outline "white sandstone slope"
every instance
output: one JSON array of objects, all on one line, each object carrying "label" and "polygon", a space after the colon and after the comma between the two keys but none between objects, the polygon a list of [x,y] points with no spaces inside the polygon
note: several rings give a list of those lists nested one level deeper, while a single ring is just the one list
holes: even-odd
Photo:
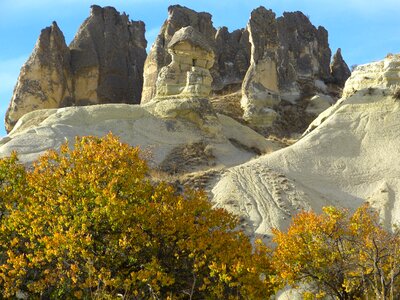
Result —
[{"label": "white sandstone slope", "polygon": [[291,216],[300,210],[312,208],[318,212],[324,206],[332,204],[336,206],[354,208],[367,201],[377,208],[387,226],[400,222],[400,100],[399,93],[395,92],[400,81],[400,56],[391,56],[382,61],[358,67],[346,84],[343,97],[337,104],[321,114],[310,126],[305,136],[292,146],[229,169],[212,190],[214,203],[244,217],[255,232],[269,235],[271,227],[284,228],[289,224]]},{"label": "white sandstone slope", "polygon": [[[233,166],[247,161],[256,156],[256,153],[248,150],[252,148],[262,153],[270,152],[277,148],[274,144],[252,130],[224,115],[215,116],[216,120],[215,129],[212,133],[204,131],[195,124],[183,119],[160,118],[153,115],[147,110],[139,105],[116,104],[101,105],[42,110],[33,111],[23,116],[8,136],[0,140],[0,157],[8,156],[14,149],[18,154],[21,161],[29,164],[48,149],[57,149],[68,139],[72,145],[76,136],[103,136],[110,132],[120,137],[122,141],[134,146],[140,146],[144,149],[149,149],[152,154],[153,164],[158,165],[172,152],[178,147],[201,142],[205,144],[208,152],[214,157],[213,167],[218,169]],[[230,141],[238,141],[239,145],[234,143]]]}]

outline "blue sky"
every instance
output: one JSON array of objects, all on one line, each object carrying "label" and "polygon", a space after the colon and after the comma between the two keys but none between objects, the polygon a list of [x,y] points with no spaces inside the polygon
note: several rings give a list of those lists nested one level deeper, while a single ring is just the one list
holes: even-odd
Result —
[{"label": "blue sky", "polygon": [[[310,17],[311,21],[315,26],[322,25],[328,30],[330,47],[334,53],[339,46],[348,65],[361,64],[381,59],[388,53],[400,53],[400,0],[270,0],[266,1],[246,0],[194,0],[190,1],[144,0],[97,0],[0,0],[0,108],[1,124],[21,67],[30,54],[40,33],[41,29],[50,25],[54,19],[64,33],[68,45],[72,39],[83,20],[89,15],[90,5],[113,6],[120,12],[125,11],[132,20],[143,20],[146,24],[146,36],[150,46],[167,16],[167,6],[174,4],[179,4],[193,9],[197,11],[206,11],[212,13],[214,26],[217,27],[225,25],[231,31],[235,29],[245,27],[252,10],[261,5],[273,10],[279,17],[285,11],[301,11]],[[0,124],[0,136],[6,135],[2,125]]]}]

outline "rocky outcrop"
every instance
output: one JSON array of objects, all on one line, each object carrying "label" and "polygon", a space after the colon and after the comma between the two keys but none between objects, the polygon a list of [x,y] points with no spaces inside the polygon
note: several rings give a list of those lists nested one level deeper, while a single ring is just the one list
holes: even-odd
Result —
[{"label": "rocky outcrop", "polygon": [[90,17],[83,23],[68,49],[65,43],[64,36],[54,21],[52,26],[43,30],[32,54],[22,69],[6,115],[6,131],[10,131],[21,116],[33,110],[45,108],[56,108],[65,106],[110,103],[139,103],[141,98],[143,66],[146,55],[146,41],[144,35],[145,30],[143,22],[129,21],[128,16],[124,14],[119,14],[113,7],[106,7],[92,6]]},{"label": "rocky outcrop", "polygon": [[317,28],[310,22],[309,18],[301,12],[293,12],[291,13],[284,13],[283,16],[278,18],[277,22],[280,47],[278,53],[278,59],[279,63],[278,67],[279,85],[280,92],[282,99],[294,103],[307,97],[312,96],[319,92],[328,93],[326,84],[332,81],[332,77],[330,71],[330,67],[331,52],[328,41],[328,32],[321,25]]},{"label": "rocky outcrop", "polygon": [[178,96],[188,98],[198,97],[202,98],[206,98],[210,95],[212,78],[209,71],[214,63],[214,56],[213,49],[208,45],[207,41],[197,30],[190,26],[181,29],[176,32],[168,45],[168,51],[172,58],[171,63],[160,70],[156,85],[156,98],[174,97]]},{"label": "rocky outcrop", "polygon": [[26,113],[37,109],[56,108],[73,102],[72,73],[70,62],[70,52],[65,42],[63,34],[55,22],[51,26],[42,30],[32,54],[22,68],[10,103],[5,118],[6,129],[8,133],[20,118]]},{"label": "rocky outcrop", "polygon": [[142,105],[160,117],[165,118],[183,118],[188,120],[214,135],[218,126],[215,113],[208,99],[211,89],[212,78],[209,70],[214,65],[214,53],[212,48],[207,42],[203,35],[191,26],[187,26],[182,28],[175,33],[168,45],[168,51],[172,58],[171,63],[161,69],[158,75],[156,87],[156,96],[149,102]]},{"label": "rocky outcrop", "polygon": [[171,61],[171,57],[168,51],[167,47],[175,32],[184,27],[191,26],[201,33],[212,48],[215,54],[216,62],[211,70],[210,69],[213,79],[213,90],[220,90],[227,86],[241,82],[249,65],[249,58],[250,46],[248,40],[248,34],[243,30],[237,30],[231,33],[225,28],[217,30],[213,27],[210,13],[201,12],[199,13],[188,8],[177,5],[168,7],[168,18],[164,23],[149,53],[145,63],[144,72],[144,82],[142,96],[142,104],[150,101],[156,94],[156,83],[158,74],[162,67],[168,65]]},{"label": "rocky outcrop", "polygon": [[[78,136],[103,136],[110,132],[120,137],[121,140],[134,146],[139,146],[143,149],[151,149],[151,165],[156,166],[160,165],[179,147],[200,143],[206,148],[208,154],[213,157],[213,165],[191,166],[190,171],[201,169],[216,169],[220,170],[224,167],[238,165],[255,157],[259,153],[266,153],[276,149],[276,145],[259,134],[228,117],[221,115],[217,118],[220,128],[217,135],[212,137],[198,127],[183,119],[169,119],[159,118],[150,113],[145,107],[137,105],[119,104],[105,104],[99,105],[40,110],[30,112],[22,117],[9,135],[0,141],[0,157],[8,156],[13,151],[17,151],[19,159],[24,163],[29,164],[41,154],[50,149],[59,149],[60,145],[67,140],[72,141]],[[232,143],[231,140],[237,140],[237,143]]]},{"label": "rocky outcrop", "polygon": [[112,7],[106,7],[92,6],[91,14],[89,18],[85,20],[69,47],[71,51],[71,64],[74,74],[74,93],[76,105],[111,103],[140,103],[143,81],[142,77],[144,61],[146,57],[146,50],[147,43],[144,36],[145,26],[143,22],[129,21],[128,16],[118,12]]},{"label": "rocky outcrop", "polygon": [[215,43],[216,47],[215,51],[216,57],[216,61],[213,75],[213,83],[214,91],[219,93],[224,92],[228,92],[237,90],[237,87],[241,85],[250,64],[251,49],[251,45],[249,41],[249,32],[244,29],[238,29],[230,33],[226,27],[222,27],[217,30],[215,37]]},{"label": "rocky outcrop", "polygon": [[[282,111],[299,111],[303,114],[307,105],[307,101],[316,95],[329,96],[336,100],[340,94],[344,84],[345,63],[337,56],[334,68],[330,69],[331,53],[328,42],[328,32],[322,27],[316,28],[302,12],[285,13],[282,17],[276,18],[273,12],[262,7],[255,9],[252,13],[246,29],[235,30],[231,34],[225,26],[217,30],[213,27],[210,14],[204,13],[199,13],[181,6],[170,6],[169,15],[162,28],[146,60],[144,71],[144,87],[142,99],[142,104],[150,101],[156,94],[156,87],[157,75],[161,68],[169,64],[172,59],[167,51],[167,45],[176,31],[185,26],[192,26],[202,34],[215,53],[216,61],[210,72],[212,76],[212,91],[216,94],[223,94],[236,91],[242,87],[242,96],[241,105],[244,111],[243,118],[256,127],[270,127]],[[279,108],[280,99],[284,100],[284,106],[291,105],[296,108]]]},{"label": "rocky outcrop", "polygon": [[254,232],[268,235],[273,227],[283,229],[289,225],[292,216],[302,210],[312,209],[320,213],[322,206],[331,205],[353,209],[368,201],[379,212],[383,222],[388,228],[400,222],[400,165],[396,163],[400,149],[399,123],[400,115],[399,93],[395,93],[400,83],[400,55],[386,58],[382,61],[360,66],[353,72],[351,77],[347,80],[343,98],[322,113],[311,125],[305,136],[293,145],[281,150],[228,170],[213,189],[214,200],[216,207],[223,207],[245,219]]},{"label": "rocky outcrop", "polygon": [[250,35],[251,47],[251,64],[243,81],[241,105],[244,111],[244,119],[254,125],[259,126],[271,126],[276,117],[277,113],[273,109],[280,101],[278,75],[277,70],[278,60],[277,53],[279,46],[277,30],[277,23],[275,18],[275,14],[271,10],[267,10],[262,6],[252,12],[247,28]]},{"label": "rocky outcrop", "polygon": [[331,73],[335,83],[340,86],[344,86],[347,79],[351,76],[351,72],[348,66],[344,60],[341,53],[341,49],[339,48],[338,47],[337,51],[333,57],[330,67]]}]

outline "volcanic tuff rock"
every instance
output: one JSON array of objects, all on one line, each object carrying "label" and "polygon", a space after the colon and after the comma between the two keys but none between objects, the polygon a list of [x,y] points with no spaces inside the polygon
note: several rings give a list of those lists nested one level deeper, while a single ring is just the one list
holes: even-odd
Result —
[{"label": "volcanic tuff rock", "polygon": [[26,113],[36,109],[51,108],[56,108],[73,101],[72,74],[70,63],[70,51],[66,45],[63,34],[55,22],[51,26],[42,30],[33,52],[22,68],[10,103],[6,115],[5,123],[7,132],[11,130],[17,121]]},{"label": "volcanic tuff rock", "polygon": [[366,201],[378,210],[384,223],[388,228],[400,222],[400,164],[396,163],[400,152],[400,93],[398,93],[400,82],[400,55],[388,57],[380,62],[359,66],[346,83],[342,99],[321,114],[311,125],[305,136],[293,145],[236,167],[229,169],[213,189],[213,200],[217,206],[225,208],[245,218],[255,232],[262,234],[269,234],[272,227],[283,229],[288,226],[292,216],[301,210],[312,210],[320,211],[323,206],[332,205],[340,207],[356,208]]},{"label": "volcanic tuff rock", "polygon": [[331,76],[329,67],[330,63],[331,53],[328,42],[328,32],[322,26],[316,27],[312,25],[308,17],[301,12],[293,12],[291,13],[285,13],[277,19],[278,32],[280,44],[278,55],[278,72],[281,97],[287,101],[295,102],[303,96],[312,96],[316,91],[327,92],[325,85],[331,81]]},{"label": "volcanic tuff rock", "polygon": [[341,49],[339,48],[333,57],[330,67],[332,76],[333,76],[334,80],[335,83],[341,86],[344,86],[347,79],[351,76],[351,72],[349,68],[343,58],[341,54]]},{"label": "volcanic tuff rock", "polygon": [[149,101],[156,95],[156,84],[158,72],[165,66],[171,62],[171,56],[168,54],[167,47],[175,32],[184,27],[191,26],[201,33],[213,49],[216,57],[216,62],[211,70],[213,78],[213,90],[219,90],[228,85],[241,82],[249,65],[250,51],[250,46],[248,40],[248,34],[243,30],[239,30],[229,33],[226,28],[222,28],[217,31],[213,26],[210,13],[201,12],[199,13],[185,7],[175,5],[168,8],[168,18],[164,23],[149,53],[145,63],[144,72],[144,82],[142,96],[142,104]]},{"label": "volcanic tuff rock", "polygon": [[92,6],[90,17],[83,23],[71,44],[67,47],[62,33],[56,23],[42,31],[33,52],[21,71],[10,105],[6,114],[6,128],[9,132],[21,116],[33,110],[45,108],[56,108],[65,106],[108,103],[139,103],[141,98],[143,66],[146,55],[146,47],[147,43],[144,36],[145,26],[143,22],[129,21],[127,15],[118,13],[113,7],[106,7]]},{"label": "volcanic tuff rock", "polygon": [[129,21],[128,16],[123,13],[122,15],[111,7],[102,8],[98,6],[92,6],[91,15],[81,26],[69,47],[71,51],[71,63],[74,73],[74,90],[77,105],[88,103],[92,104],[115,103],[139,103],[141,96],[143,67],[146,56],[145,24],[140,21]]},{"label": "volcanic tuff rock", "polygon": [[251,63],[242,84],[242,94],[241,105],[244,111],[244,119],[255,125],[272,125],[277,114],[272,108],[280,102],[278,77],[277,70],[277,51],[279,46],[277,30],[277,23],[275,18],[275,14],[271,10],[267,10],[262,6],[252,12],[247,28],[250,35],[251,46]]},{"label": "volcanic tuff rock", "polygon": [[[234,31],[230,34],[227,28],[223,27],[217,30],[212,25],[211,15],[203,12],[199,13],[181,6],[170,6],[169,15],[162,28],[146,60],[144,71],[144,86],[142,96],[142,103],[148,102],[156,93],[157,74],[162,68],[170,63],[171,58],[167,51],[167,45],[176,31],[185,26],[192,26],[202,34],[214,50],[216,62],[210,71],[213,78],[212,88],[214,92],[219,94],[237,90],[242,85],[242,106],[244,110],[244,118],[256,125],[270,125],[276,115],[276,108],[281,98],[286,103],[294,105],[308,100],[317,94],[330,95],[337,99],[346,78],[346,72],[347,66],[338,54],[332,66],[332,74],[330,67],[331,51],[328,43],[328,32],[322,27],[316,28],[302,12],[285,13],[282,17],[276,18],[273,12],[262,7],[257,8],[252,12],[247,28]],[[301,105],[303,113],[306,105]]]},{"label": "volcanic tuff rock", "polygon": [[154,114],[163,118],[181,118],[186,119],[196,124],[205,131],[207,131],[212,134],[217,132],[219,127],[217,117],[208,99],[211,89],[212,78],[209,70],[214,65],[214,54],[213,50],[202,35],[195,29],[190,26],[182,28],[175,33],[168,45],[168,52],[172,56],[172,60],[170,64],[162,68],[158,74],[156,96],[149,102],[142,105]]}]

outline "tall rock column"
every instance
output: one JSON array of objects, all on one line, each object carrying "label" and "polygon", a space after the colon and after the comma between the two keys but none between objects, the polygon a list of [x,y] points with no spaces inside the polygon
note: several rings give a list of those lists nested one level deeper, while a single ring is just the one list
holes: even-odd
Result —
[{"label": "tall rock column", "polygon": [[262,7],[259,7],[252,12],[247,28],[250,37],[251,49],[251,63],[242,84],[242,94],[241,105],[244,111],[244,119],[256,126],[271,126],[277,114],[273,107],[280,102],[277,66],[277,50],[279,45],[277,31],[277,23],[273,12]]},{"label": "tall rock column", "polygon": [[128,16],[120,13],[111,7],[91,6],[91,16],[84,21],[71,44],[67,47],[62,33],[55,22],[51,26],[43,30],[30,57],[21,70],[6,116],[5,122],[7,133],[12,129],[21,116],[36,109],[57,108],[65,106],[111,103],[121,103],[136,104],[140,103],[143,80],[143,68],[146,55],[145,24],[140,21],[129,21]]},{"label": "tall rock column", "polygon": [[190,26],[202,34],[212,48],[214,45],[214,37],[216,33],[216,29],[212,26],[211,16],[209,13],[201,12],[199,13],[185,7],[178,5],[168,7],[168,18],[164,23],[153,45],[145,62],[144,72],[143,76],[144,80],[141,103],[143,104],[150,101],[156,94],[156,85],[158,74],[163,67],[168,65],[171,61],[171,56],[168,52],[168,45],[176,31],[184,27]]},{"label": "tall rock column", "polygon": [[339,86],[344,87],[346,80],[351,76],[351,72],[348,66],[344,60],[341,53],[341,49],[339,48],[338,47],[337,51],[333,57],[330,67],[331,72],[332,76],[334,79],[334,83],[338,84]]},{"label": "tall rock column", "polygon": [[67,106],[73,101],[72,82],[70,63],[70,53],[65,41],[63,34],[54,21],[51,26],[42,30],[32,54],[22,68],[10,103],[5,118],[5,124],[7,132],[12,129],[20,117],[33,110],[52,108],[57,108],[61,106]]},{"label": "tall rock column", "polygon": [[141,104],[144,104],[156,96],[156,83],[158,74],[163,67],[168,65],[171,61],[171,56],[168,52],[167,46],[175,33],[182,28],[190,26],[200,33],[213,50],[215,57],[215,63],[210,70],[212,77],[212,90],[223,93],[227,90],[229,91],[232,86],[240,85],[249,66],[250,56],[250,51],[249,36],[247,31],[243,29],[236,30],[230,33],[226,27],[215,29],[212,22],[212,16],[208,13],[202,12],[198,12],[182,6],[176,5],[168,7],[168,18],[164,23],[146,59],[144,70],[144,80]]},{"label": "tall rock column", "polygon": [[90,17],[84,21],[70,45],[72,67],[74,74],[74,94],[77,105],[111,103],[140,103],[143,80],[143,68],[146,55],[145,24],[140,21],[129,21],[127,14],[120,14],[114,7],[101,7],[93,5]]}]

